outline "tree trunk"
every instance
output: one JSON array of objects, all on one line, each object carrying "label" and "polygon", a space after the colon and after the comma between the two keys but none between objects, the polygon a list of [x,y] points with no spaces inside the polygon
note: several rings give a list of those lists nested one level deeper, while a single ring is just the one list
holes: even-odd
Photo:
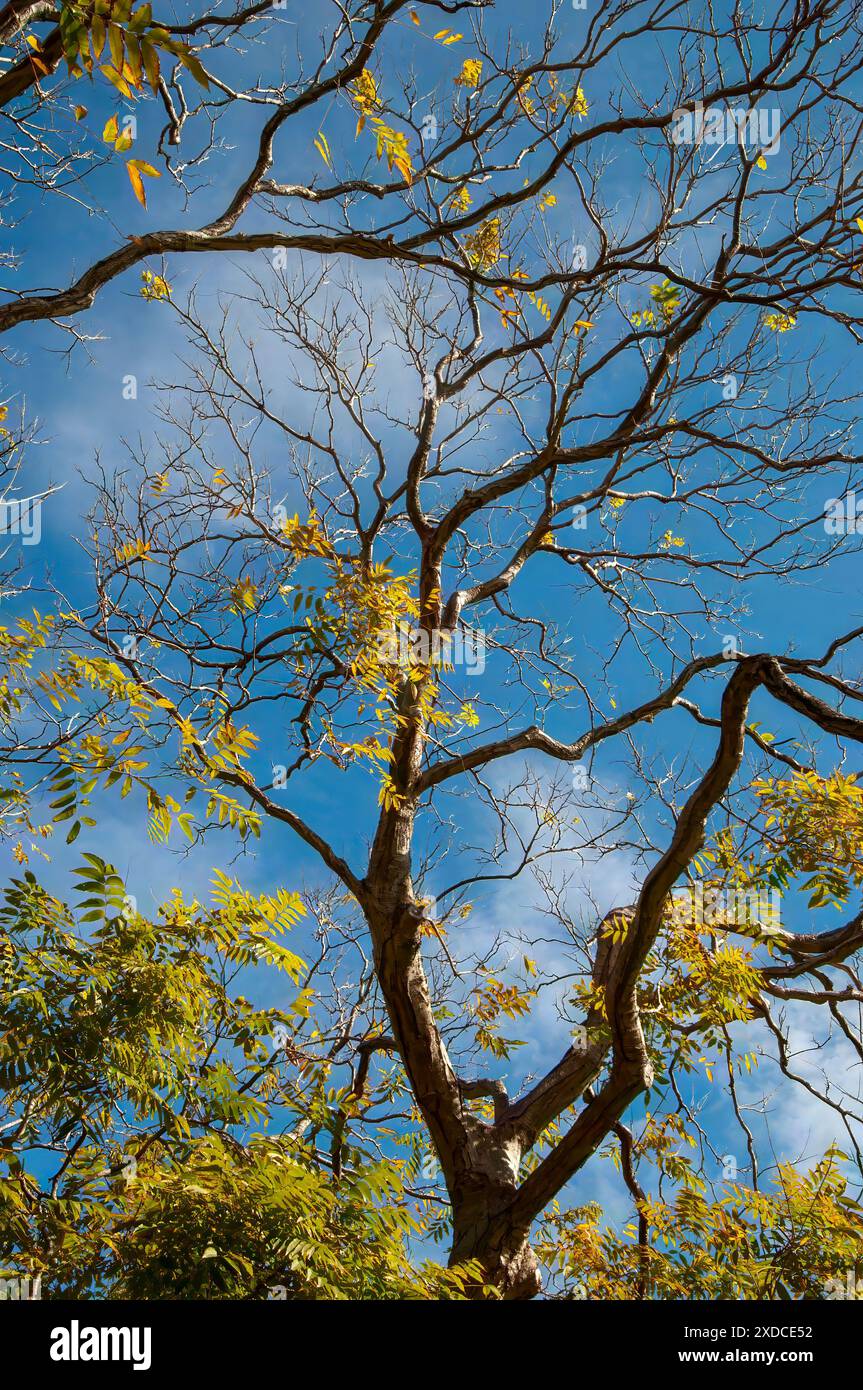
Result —
[{"label": "tree trunk", "polygon": [[[515,1194],[515,1188],[491,1190],[485,1185],[474,1193],[453,1203],[454,1234],[450,1260],[450,1266],[469,1260],[477,1260],[482,1264],[486,1281],[500,1290],[504,1298],[510,1300],[526,1300],[535,1297],[542,1289],[537,1257],[529,1242],[527,1231],[516,1228],[506,1212]],[[479,1298],[482,1294],[478,1288],[473,1296]]]}]

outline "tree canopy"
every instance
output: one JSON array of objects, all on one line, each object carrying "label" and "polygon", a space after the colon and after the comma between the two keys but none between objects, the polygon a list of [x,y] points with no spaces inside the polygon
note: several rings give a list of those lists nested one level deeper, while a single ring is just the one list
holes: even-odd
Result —
[{"label": "tree canopy", "polygon": [[[0,632],[1,834],[9,854],[0,925],[0,1273],[41,1275],[47,1296],[178,1298],[831,1298],[855,1289],[860,1246],[863,887],[859,625],[850,578],[858,561],[859,393],[847,365],[862,333],[861,7],[847,0],[765,6],[441,0],[199,7],[11,0],[0,12],[5,220],[17,243],[2,259],[4,622]],[[45,481],[32,460],[75,422]],[[799,1117],[800,1144],[776,1132],[776,1113]]]}]

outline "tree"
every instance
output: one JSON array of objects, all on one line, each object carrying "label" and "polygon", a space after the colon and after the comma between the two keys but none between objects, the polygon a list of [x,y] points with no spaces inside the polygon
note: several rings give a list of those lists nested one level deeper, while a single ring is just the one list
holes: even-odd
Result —
[{"label": "tree", "polygon": [[[175,892],[154,923],[137,914],[112,866],[90,854],[78,872],[76,910],[50,896],[30,872],[7,888],[3,908],[4,1043],[1,1078],[15,1121],[3,1125],[3,1151],[9,1170],[2,1184],[2,1249],[25,1267],[45,1298],[376,1298],[459,1297],[471,1270],[451,1275],[433,1265],[415,1273],[404,1245],[413,1227],[394,1168],[359,1153],[336,1187],[303,1137],[265,1132],[292,1106],[291,1087],[283,1085],[289,1062],[302,1066],[310,1094],[320,1085],[319,1071],[289,1042],[288,1025],[310,1010],[302,987],[279,1021],[230,989],[242,969],[265,963],[298,981],[303,962],[278,940],[305,912],[296,894],[254,898],[222,874],[216,880],[209,910]],[[38,1151],[56,1156],[49,1182],[40,1184],[28,1160]]]},{"label": "tree", "polygon": [[[537,1293],[540,1273],[531,1234],[569,1183],[604,1144],[619,1149],[621,1172],[638,1216],[624,1250],[611,1238],[598,1259],[594,1211],[539,1232],[579,1273],[619,1290],[610,1269],[635,1258],[642,1296],[676,1287],[653,1243],[671,1208],[643,1186],[639,1163],[688,1199],[679,1259],[714,1290],[731,1275],[704,1264],[709,1232],[733,1228],[750,1244],[740,1289],[764,1289],[764,1260],[793,1293],[812,1291],[784,1242],[767,1254],[750,1228],[764,1217],[753,1128],[738,1095],[739,1071],[769,1056],[789,1083],[820,1096],[847,1134],[848,1157],[831,1151],[809,1175],[782,1169],[775,1199],[795,1233],[809,1192],[821,1193],[817,1263],[831,1278],[860,1234],[842,1165],[859,1165],[859,1095],[826,1070],[823,1088],[795,1067],[785,1009],[810,1005],[823,1044],[838,1035],[859,1060],[861,987],[852,962],[863,944],[863,919],[795,931],[761,907],[773,891],[815,913],[843,906],[858,892],[859,788],[842,764],[863,723],[847,712],[861,685],[842,665],[863,629],[834,632],[813,650],[745,649],[746,605],[757,586],[805,579],[853,546],[856,394],[815,360],[858,343],[861,328],[859,238],[863,229],[856,85],[862,52],[859,14],[852,4],[803,3],[745,22],[735,9],[690,21],[672,0],[656,11],[637,0],[585,17],[554,6],[507,35],[507,14],[486,4],[361,5],[326,20],[309,75],[299,59],[290,80],[267,87],[241,70],[239,46],[217,80],[218,53],[174,52],[189,32],[214,49],[216,19],[204,16],[152,40],[199,84],[198,121],[233,120],[239,105],[271,107],[223,213],[198,227],[136,234],[95,262],[63,289],[16,293],[0,308],[0,329],[46,318],[69,327],[112,280],[141,265],[146,311],[183,330],[189,341],[182,380],[165,379],[153,431],[121,469],[103,469],[83,540],[93,575],[92,598],[56,591],[55,616],[7,633],[8,797],[23,859],[43,837],[33,808],[47,779],[70,842],[96,822],[88,802],[112,787],[144,798],[156,840],[183,833],[194,845],[218,827],[266,856],[286,826],[340,886],[318,935],[336,1049],[328,1064],[352,1069],[327,1106],[331,1168],[339,1181],[346,1135],[374,1126],[373,1099],[404,1084],[417,1128],[389,1136],[418,1146],[427,1131],[443,1175],[453,1261],[510,1298]],[[743,1133],[751,1182],[720,1206],[708,1198],[709,1141],[682,1079],[723,1069],[724,1092]],[[531,874],[563,961],[540,950],[544,929],[513,921],[470,940],[467,915],[493,886]],[[519,1041],[504,1037],[557,990],[561,1056],[510,1094],[503,1077]],[[173,269],[195,252],[249,252],[217,297],[172,290]],[[566,883],[574,857],[590,867],[594,890],[611,901],[574,915]],[[625,851],[634,887],[625,900],[598,891]],[[331,809],[349,803],[367,845],[362,863]],[[278,179],[279,160],[300,149],[312,170],[303,183]],[[170,138],[188,139],[172,120],[159,146],[166,169],[183,185]],[[120,16],[127,55],[153,17]],[[264,21],[261,7],[236,13],[228,31]],[[701,1145],[700,1164],[681,1157],[689,1138]]]}]

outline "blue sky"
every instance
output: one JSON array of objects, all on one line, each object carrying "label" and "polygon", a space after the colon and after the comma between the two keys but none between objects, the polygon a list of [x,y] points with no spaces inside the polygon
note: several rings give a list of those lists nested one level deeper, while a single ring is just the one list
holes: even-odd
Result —
[{"label": "blue sky", "polygon": [[[185,352],[183,330],[167,307],[142,300],[138,270],[110,284],[74,326],[89,339],[75,348],[61,331],[41,324],[17,330],[0,378],[3,398],[40,422],[39,443],[27,454],[27,492],[62,485],[44,504],[42,545],[21,550],[35,596],[48,576],[75,605],[91,598],[88,561],[79,543],[93,496],[89,483],[98,459],[108,474],[129,464],[124,446],[171,435],[154,420],[155,380],[182,380],[172,360]],[[63,208],[22,192],[11,240],[24,257],[14,284],[64,284],[126,236],[159,226],[199,225],[221,211],[248,162],[262,118],[261,107],[230,107],[220,128],[220,147],[203,166],[190,211],[167,177],[148,182],[149,208],[135,204],[118,157],[88,179],[89,197],[98,199],[105,215],[93,215],[70,198]],[[795,578],[757,579],[744,588],[731,578],[709,580],[731,608],[742,600],[747,611],[709,628],[697,613],[688,620],[695,651],[713,651],[730,631],[745,649],[820,655],[832,636],[860,622],[859,556],[852,552]],[[104,799],[97,830],[84,832],[71,850],[58,845],[43,878],[60,892],[81,850],[98,852],[115,864],[144,910],[158,902],[171,882],[203,895],[213,867],[226,863],[224,836],[183,856],[149,844],[140,800]],[[188,256],[171,259],[166,271],[178,302],[195,286],[203,318],[228,302],[237,330],[258,333],[274,402],[300,420],[308,407],[290,389],[277,344],[269,344],[246,301],[248,264],[243,257]],[[568,627],[582,679],[596,682],[611,641],[605,604],[596,593],[574,600],[571,582],[559,562],[541,555],[517,583],[518,610]],[[804,320],[796,333],[776,336],[772,378],[728,408],[763,422],[805,378],[807,360],[824,384],[848,372],[850,340],[835,328]],[[357,869],[362,867],[378,790],[365,773],[348,772],[335,787],[332,776],[313,774],[290,801]],[[771,1090],[770,1139],[780,1157],[818,1157],[836,1129],[830,1112],[786,1088],[766,1069],[746,1086]],[[284,827],[269,823],[238,871],[250,888],[305,887],[324,880],[316,859]],[[306,180],[322,170],[312,140],[323,129],[333,151],[355,159],[352,110],[336,100],[323,115],[315,109],[278,146],[273,174],[279,181]],[[516,919],[529,931],[538,919],[538,889],[528,880],[476,890],[471,921],[461,929],[471,950]],[[379,60],[383,72],[404,72],[412,61],[420,68],[415,113],[420,116],[453,73],[453,55],[405,22]],[[620,229],[649,218],[651,198],[632,142],[607,140],[604,192]],[[676,711],[660,717],[644,739],[647,756],[685,766],[692,781],[712,756],[715,735]],[[602,864],[565,862],[557,868],[574,876],[570,896],[575,913],[588,886],[603,909],[631,900],[637,881],[630,856],[623,850]],[[714,544],[714,532],[703,519],[645,503],[619,520],[618,542],[623,549],[672,526],[694,551]],[[513,1092],[528,1071],[544,1069],[564,1051],[567,1040],[551,994],[543,996],[525,1046],[504,1069]],[[469,798],[454,804],[460,826],[445,868],[423,887],[436,894],[476,863],[468,847],[488,831],[488,818]],[[284,16],[284,43],[252,51],[267,82],[292,69],[295,42],[307,43],[317,31],[320,16],[312,8],[295,23]],[[654,694],[656,680],[631,645],[624,645],[612,668],[611,692],[622,709]],[[617,742],[598,755],[593,776],[618,805],[642,789],[625,745]],[[511,699],[503,659],[492,651],[480,683],[460,674],[455,684],[491,722],[491,706]],[[524,724],[539,716],[548,732],[569,740],[587,726],[576,696],[541,705],[518,712]],[[618,1217],[629,1208],[618,1179],[594,1161],[572,1186],[576,1199],[599,1196]],[[84,81],[69,87],[69,101],[84,101],[96,150],[103,121],[132,107]],[[620,412],[630,401],[636,368],[621,359],[597,385],[592,408]],[[545,223],[551,239],[564,243],[580,239],[571,191],[562,180]],[[742,1147],[717,1092],[700,1083],[694,1092],[714,1128],[717,1151]],[[668,253],[680,271],[691,274],[716,250],[717,230],[708,227],[699,241],[687,236]],[[262,430],[258,448],[291,505],[296,488],[282,462],[278,432]],[[147,159],[161,122],[154,101],[136,102],[137,153]],[[280,760],[282,714],[278,711],[259,724],[261,770]],[[645,93],[661,71],[661,45],[644,38],[633,59]],[[390,354],[381,363],[387,389],[397,395],[417,392],[416,374]],[[789,506],[816,519],[835,490],[816,477]],[[778,736],[794,736],[797,726],[760,694],[752,715]],[[605,112],[617,72],[591,75],[591,116]],[[497,420],[486,444],[490,458],[515,446],[512,425]],[[734,331],[710,368],[715,381],[741,348],[746,334]],[[486,20],[489,33],[519,22],[519,6],[499,4]],[[353,271],[372,293],[396,293],[381,271],[358,266]],[[680,413],[701,409],[711,388],[701,384],[680,391]],[[825,556],[832,543],[817,524],[807,532],[810,557]],[[577,41],[585,16],[564,6],[559,23]],[[649,276],[632,288],[627,312],[645,306]],[[661,844],[664,831],[657,807],[647,804],[642,813]],[[802,904],[792,900],[782,906],[789,926],[807,921]],[[612,313],[596,330],[596,350],[619,329]],[[278,982],[258,981],[258,997],[280,1004]],[[697,688],[714,714],[720,688],[715,683]],[[132,373],[138,380],[137,400],[123,399],[123,379]],[[791,1009],[796,1035],[802,1042],[808,1025],[802,1010]],[[764,537],[772,523],[754,514],[745,524]],[[846,1051],[836,1043],[829,1054],[837,1071],[847,1065]],[[765,178],[780,181],[785,154],[778,153]],[[378,210],[361,202],[357,215],[373,228]],[[6,603],[7,614],[27,610],[27,595]],[[264,212],[251,212],[245,229],[268,224]],[[530,761],[540,778],[552,774],[547,760]],[[256,273],[269,271],[269,253],[257,253]],[[834,407],[837,419],[850,418],[854,403]],[[845,676],[859,677],[859,660],[848,658]],[[392,431],[393,453],[403,458],[405,443]],[[498,766],[489,779],[500,786],[507,774]],[[824,766],[832,765],[833,749],[824,741]],[[233,59],[218,70],[231,81]],[[553,965],[558,945],[549,945],[547,964]],[[540,422],[541,402],[526,417]]]}]

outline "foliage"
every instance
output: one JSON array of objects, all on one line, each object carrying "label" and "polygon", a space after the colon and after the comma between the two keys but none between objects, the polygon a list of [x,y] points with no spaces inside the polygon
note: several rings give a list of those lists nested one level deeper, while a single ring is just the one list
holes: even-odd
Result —
[{"label": "foliage", "polygon": [[863,1223],[863,1207],[850,1194],[842,1169],[845,1156],[834,1149],[807,1172],[781,1163],[768,1191],[756,1191],[730,1182],[721,1198],[712,1202],[690,1168],[671,1201],[647,1200],[638,1204],[647,1226],[647,1243],[639,1243],[635,1225],[620,1233],[601,1225],[602,1213],[597,1205],[551,1214],[540,1239],[540,1248],[559,1280],[559,1298],[628,1300],[634,1298],[712,1300],[830,1299],[856,1282],[847,1275],[859,1266]]},{"label": "foliage", "polygon": [[291,1123],[289,1073],[314,1070],[289,1043],[276,1049],[273,1030],[294,1027],[309,1011],[302,991],[284,1010],[261,1011],[229,986],[239,970],[266,963],[296,980],[302,962],[278,940],[305,911],[295,896],[253,897],[219,873],[210,909],[174,894],[154,921],[134,911],[112,866],[88,854],[76,888],[84,897],[72,908],[47,893],[30,873],[7,888],[0,909],[0,1084],[3,1092],[0,1154],[0,1262],[5,1270],[43,1275],[43,1297],[180,1298],[459,1298],[476,1269],[449,1270],[411,1261],[409,1242],[422,1228],[404,1193],[399,1164],[381,1162],[353,1146],[351,1164],[336,1184],[322,1154]]},{"label": "foliage", "polygon": [[[859,1059],[863,801],[847,745],[863,743],[855,627],[812,657],[782,591],[856,545],[859,393],[833,364],[863,333],[858,237],[863,225],[855,78],[863,62],[860,8],[842,1],[757,18],[712,5],[669,26],[642,0],[574,15],[557,3],[489,14],[484,0],[433,6],[328,0],[286,16],[269,4],[158,12],[133,0],[60,0],[2,10],[0,91],[10,189],[0,219],[40,228],[32,246],[9,249],[0,334],[39,322],[65,337],[70,368],[114,335],[130,430],[72,397],[50,428],[110,431],[93,472],[94,505],[70,532],[74,566],[4,558],[0,639],[0,829],[13,875],[2,902],[3,1234],[12,1257],[43,1273],[50,1293],[235,1297],[531,1297],[540,1287],[530,1233],[558,1291],[612,1297],[816,1297],[853,1262],[861,1098],[843,1072]],[[160,852],[221,853],[206,906],[170,888],[155,915],[140,905],[99,844],[117,812]],[[763,1168],[774,1082],[823,1106],[849,1144]],[[3,370],[19,383],[0,407],[0,470],[9,531],[33,422],[28,359],[11,346]],[[598,1209],[564,1210],[575,1174],[605,1161],[626,1192],[634,1225],[609,1232]],[[313,855],[327,879],[300,896],[281,888],[284,840]],[[709,1177],[728,1135],[737,1135],[749,1186]],[[137,395],[142,339],[158,341],[168,377]],[[455,1272],[419,1264],[427,1241],[451,1241]],[[487,675],[457,651],[477,631],[492,657]],[[252,860],[269,893],[251,892],[226,865]],[[140,232],[149,188],[158,189],[159,223]],[[828,478],[843,524],[821,526]],[[113,197],[119,160],[139,206]],[[777,726],[768,734],[749,707],[770,700]],[[245,988],[278,991],[278,1010],[250,1002]],[[769,629],[776,645],[745,656],[746,639]],[[71,904],[47,890],[68,869]],[[783,116],[772,144],[759,117]]]}]

